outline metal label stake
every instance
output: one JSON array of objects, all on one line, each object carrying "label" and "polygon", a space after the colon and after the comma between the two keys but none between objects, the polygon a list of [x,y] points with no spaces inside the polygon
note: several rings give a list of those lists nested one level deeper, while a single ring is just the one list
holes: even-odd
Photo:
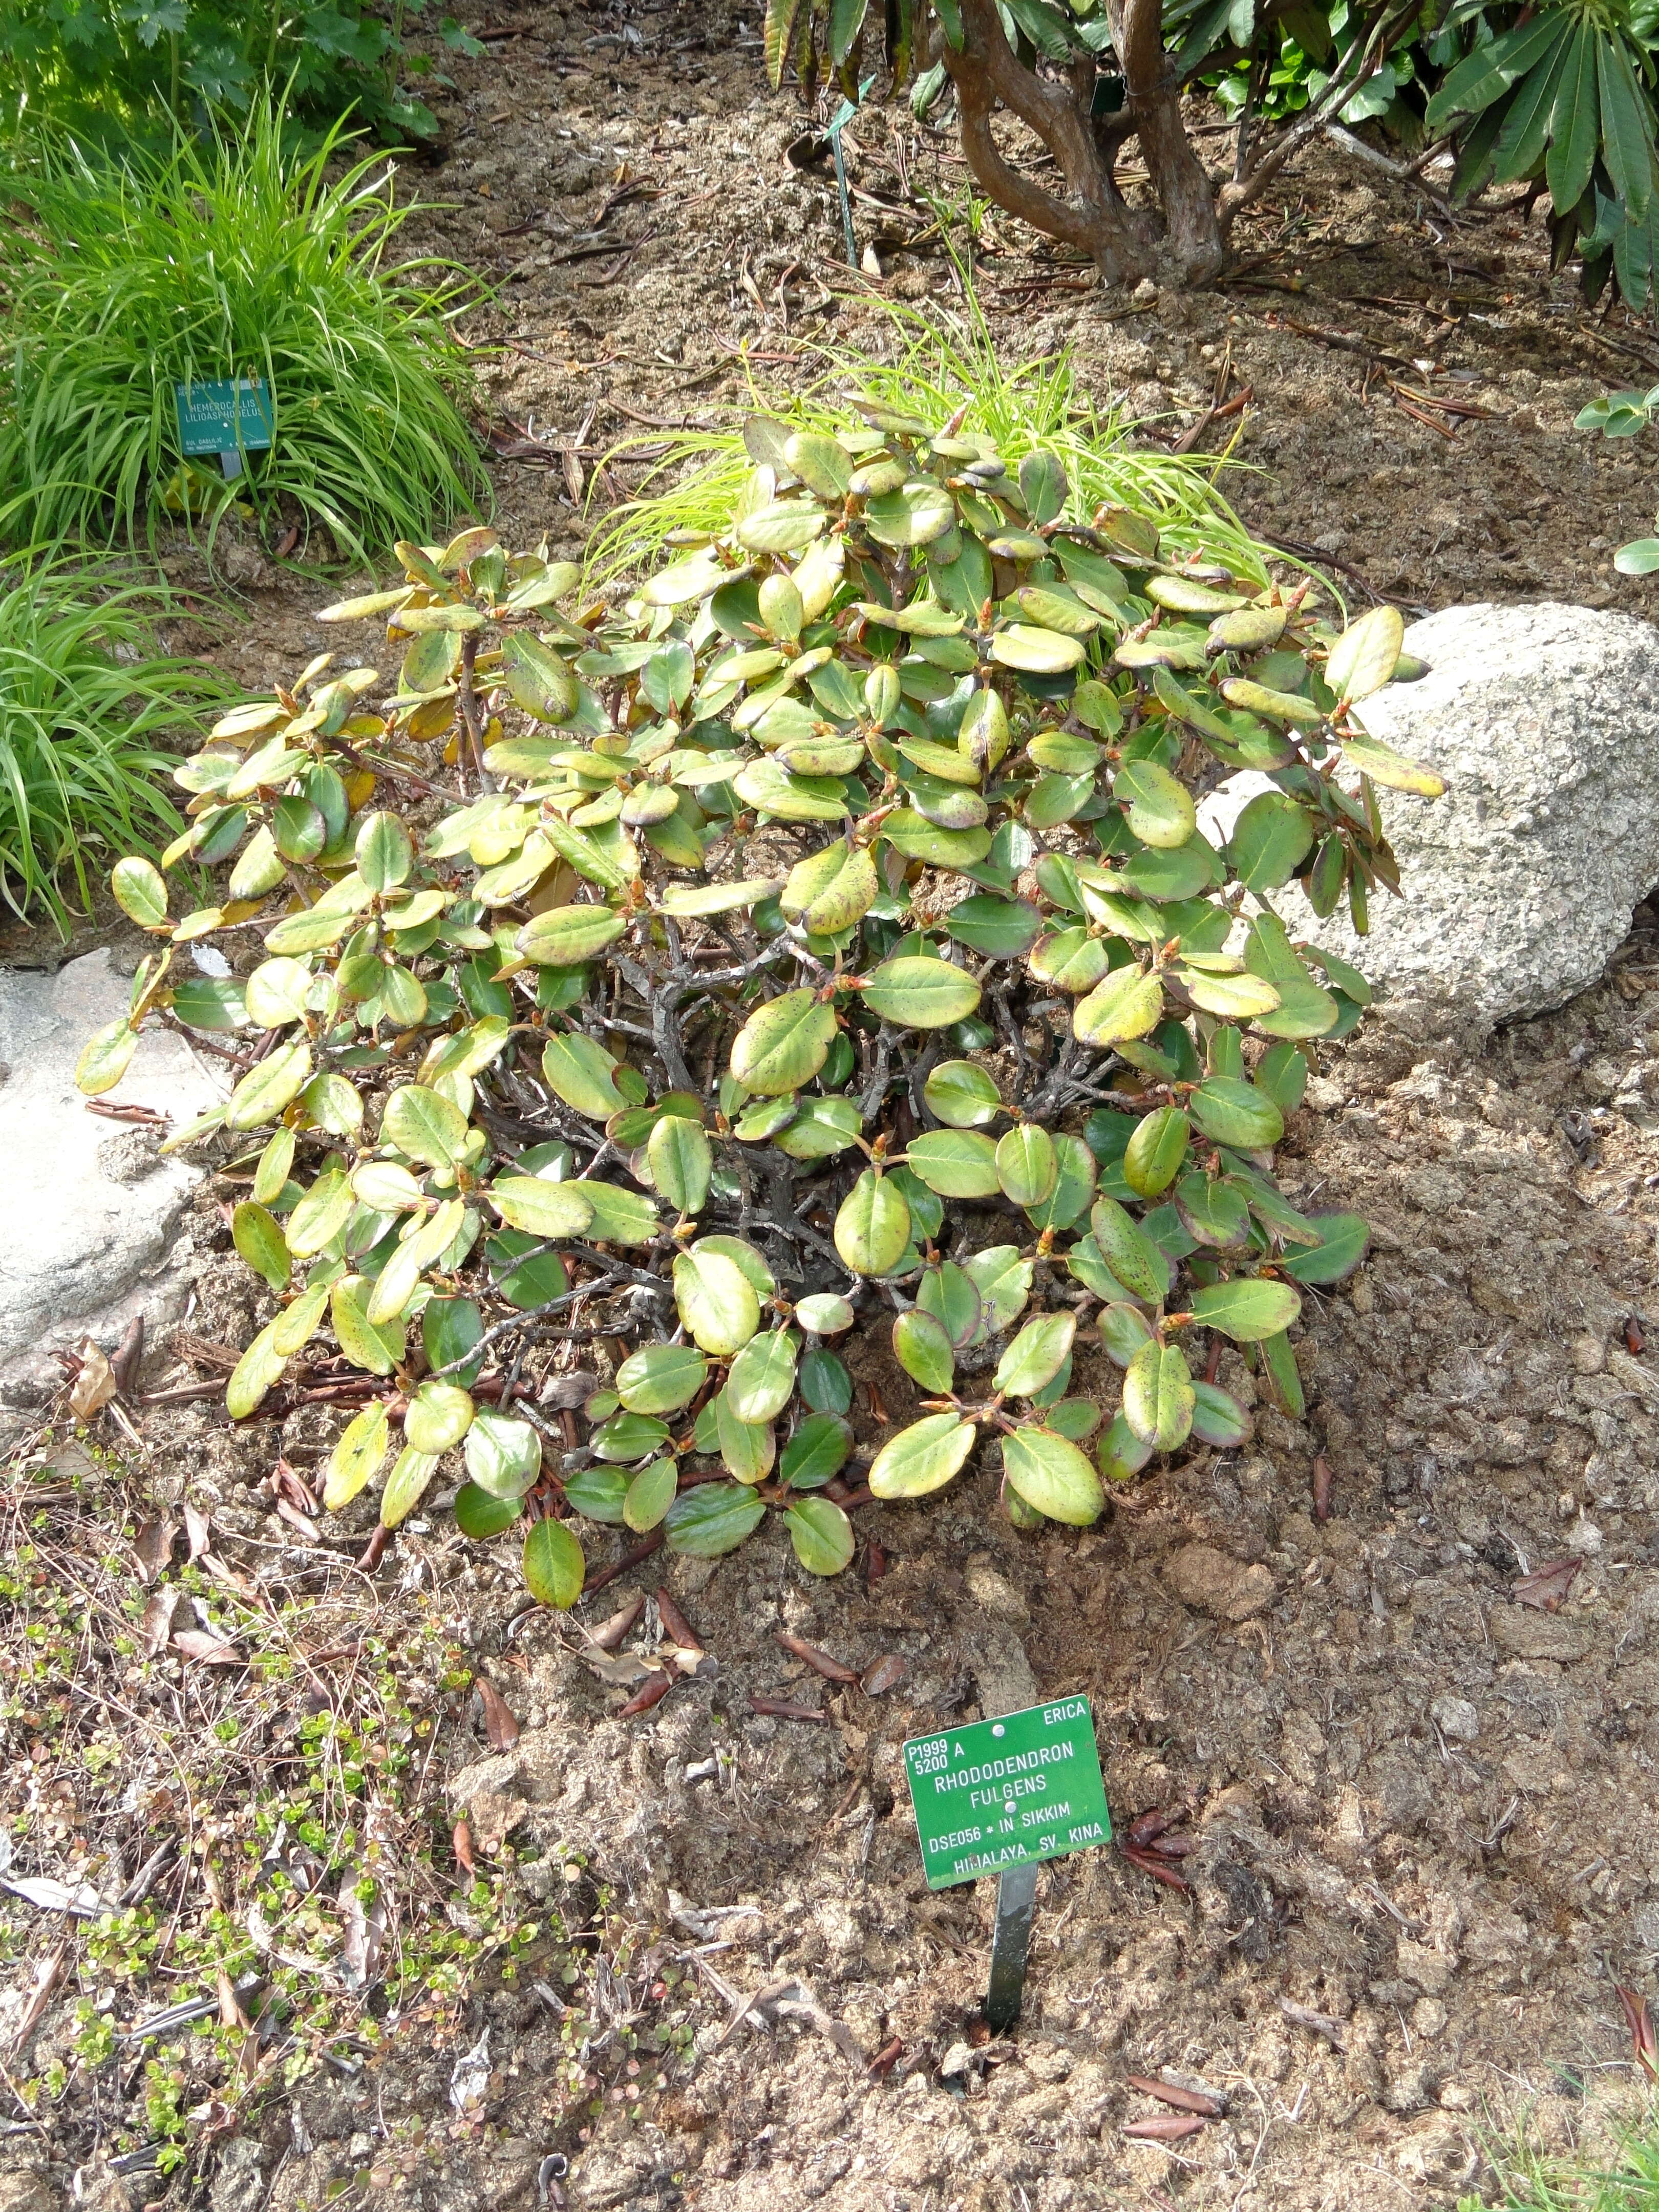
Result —
[{"label": "metal label stake", "polygon": [[998,1896],[986,2013],[987,2021],[994,2035],[1000,2036],[1012,2027],[1020,2011],[1035,1907],[1038,1863],[1031,1863],[1015,1866],[998,1878]]}]

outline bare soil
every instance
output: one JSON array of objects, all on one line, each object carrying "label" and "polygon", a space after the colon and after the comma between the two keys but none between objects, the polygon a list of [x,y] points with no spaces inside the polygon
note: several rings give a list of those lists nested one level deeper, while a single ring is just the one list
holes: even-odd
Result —
[{"label": "bare soil", "polygon": [[[1365,1212],[1376,1231],[1372,1264],[1305,1316],[1306,1422],[1261,1410],[1248,1450],[1193,1457],[1115,1497],[1095,1530],[1016,1534],[982,1474],[923,1508],[860,1508],[860,1567],[820,1583],[768,1535],[715,1565],[678,1560],[663,1579],[716,1662],[629,1721],[560,1620],[524,1607],[511,1542],[467,1547],[441,1517],[403,1532],[373,1577],[376,1619],[425,1593],[465,1666],[489,1678],[523,1732],[492,1750],[478,1701],[449,1700],[430,1772],[482,1863],[509,1867],[532,1900],[580,1863],[591,1940],[574,2071],[560,2007],[496,1967],[354,2066],[318,2065],[241,2125],[226,2114],[175,2181],[106,2163],[144,2124],[137,2074],[0,2142],[0,2207],[162,2201],[297,2211],[392,2189],[423,2205],[901,2212],[1441,2206],[1480,2181],[1483,2118],[1530,2094],[1547,2138],[1626,2072],[1615,1982],[1651,1986],[1659,1953],[1659,1346],[1655,1267],[1659,1179],[1659,921],[1645,908],[1604,982],[1563,1011],[1482,1042],[1389,1011],[1327,1064],[1285,1150],[1291,1193]],[[1514,596],[1645,607],[1610,547],[1650,527],[1658,492],[1650,452],[1573,433],[1573,413],[1611,385],[1655,381],[1659,347],[1620,314],[1589,316],[1516,213],[1461,216],[1327,148],[1238,236],[1239,272],[1212,292],[1124,301],[994,215],[980,234],[978,289],[1012,356],[1072,343],[1091,389],[1176,437],[1205,414],[1227,363],[1252,404],[1200,437],[1211,453],[1237,432],[1230,494],[1252,526],[1411,606]],[[755,9],[670,5],[544,9],[485,21],[489,59],[457,63],[441,155],[412,181],[447,205],[425,234],[501,288],[472,335],[518,348],[486,369],[503,527],[574,550],[596,469],[600,501],[638,477],[614,441],[720,417],[755,378],[796,384],[818,372],[816,343],[882,344],[872,283],[846,267],[832,179],[786,161],[800,113],[763,91]],[[1107,1849],[1045,1870],[1022,2023],[996,2042],[980,2024],[993,1888],[926,1891],[898,1758],[902,1739],[975,1715],[1013,1637],[1043,1695],[1093,1698],[1114,1819],[1183,1808],[1180,1889]],[[209,1516],[214,1555],[280,1598],[348,1603],[370,1505],[296,1541],[270,1484],[278,1455],[308,1480],[341,1418],[319,1407],[234,1430],[212,1400],[146,1413],[143,1487]],[[897,108],[853,125],[859,249],[873,241],[890,295],[960,304],[939,252],[902,246],[966,186],[951,144]],[[338,586],[301,582],[242,550],[243,623],[216,650],[250,684],[334,641],[309,617]],[[193,1335],[236,1346],[264,1314],[209,1205]],[[111,1784],[73,1777],[59,1824],[21,1823],[14,1871],[59,1875],[116,1804]],[[1171,2145],[1122,2133],[1161,2108],[1126,2081],[1161,2074],[1215,2092],[1225,2117]],[[913,1389],[875,1336],[853,1348],[861,1443],[908,1417]],[[70,2004],[98,1982],[72,1944],[70,1971],[8,2066],[33,2079],[70,2048]],[[858,1668],[903,1662],[880,1693],[825,1683],[778,1645],[781,1632]],[[20,1992],[64,1930],[24,1917],[16,1942]],[[1555,1611],[1516,1585],[1563,1557],[1581,1562]],[[657,1559],[583,1603],[591,1623],[656,1583]],[[451,2081],[487,2027],[489,2080],[470,2105]],[[753,1693],[811,1707],[811,1721],[754,1713]],[[627,1923],[637,1948],[618,1980],[606,1932]],[[167,1344],[145,1369],[153,1388],[188,1370]],[[7,1758],[27,1771],[30,1723],[13,1713]],[[628,2028],[653,2046],[640,2075],[619,2064]],[[1331,1517],[1314,1517],[1318,1460],[1331,1474]],[[154,1836],[128,1812],[127,1865]]]}]

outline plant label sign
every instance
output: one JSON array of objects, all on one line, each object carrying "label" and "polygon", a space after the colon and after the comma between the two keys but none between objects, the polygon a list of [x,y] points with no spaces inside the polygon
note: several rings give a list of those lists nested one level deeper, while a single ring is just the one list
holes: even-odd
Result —
[{"label": "plant label sign", "polygon": [[1109,1843],[1111,1831],[1090,1702],[1079,1695],[906,1741],[903,1754],[928,1887],[936,1889]]},{"label": "plant label sign", "polygon": [[181,453],[187,457],[217,453],[226,479],[233,479],[241,473],[243,452],[268,449],[274,444],[274,418],[264,380],[256,378],[177,385],[174,392]]}]

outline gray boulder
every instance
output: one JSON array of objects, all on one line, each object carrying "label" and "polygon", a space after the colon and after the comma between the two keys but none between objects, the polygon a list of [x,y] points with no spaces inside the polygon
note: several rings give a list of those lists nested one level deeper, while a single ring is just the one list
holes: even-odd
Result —
[{"label": "gray boulder", "polygon": [[1356,963],[1388,997],[1456,1001],[1465,1016],[1483,1025],[1536,1014],[1559,1006],[1597,980],[1629,927],[1632,909],[1659,882],[1659,629],[1623,613],[1546,603],[1472,605],[1438,611],[1407,630],[1406,649],[1430,665],[1423,680],[1387,687],[1360,710],[1370,734],[1437,769],[1449,787],[1437,802],[1384,791],[1379,799],[1401,873],[1403,898],[1380,892],[1371,902],[1370,935],[1358,939],[1341,915],[1320,922],[1292,889],[1275,902],[1291,929]]},{"label": "gray boulder", "polygon": [[[161,1133],[93,1113],[73,1084],[76,1062],[89,1034],[125,1012],[131,983],[113,970],[106,949],[73,961],[57,974],[0,969],[0,1378],[42,1377],[52,1346],[71,1347],[89,1333],[109,1347],[137,1310],[155,1321],[181,1309],[190,1278],[189,1255],[179,1251],[180,1219],[201,1171],[157,1150]],[[149,1107],[179,1126],[215,1104],[222,1091],[181,1036],[147,1030],[128,1071],[106,1103]]]}]

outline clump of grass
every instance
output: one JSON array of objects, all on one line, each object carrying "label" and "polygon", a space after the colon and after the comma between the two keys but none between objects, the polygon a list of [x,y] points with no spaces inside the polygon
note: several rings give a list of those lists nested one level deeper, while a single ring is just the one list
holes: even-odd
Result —
[{"label": "clump of grass", "polygon": [[1488,2205],[1501,2212],[1659,2212],[1659,2100],[1650,2100],[1640,2117],[1615,2118],[1600,2131],[1599,2141],[1583,2140],[1569,2152],[1544,2152],[1530,2142],[1523,2128],[1511,2137],[1489,2142],[1486,2149],[1495,2173],[1492,2191],[1461,2198],[1456,2212],[1486,2212]]},{"label": "clump of grass", "polygon": [[[39,146],[8,179],[11,206],[0,216],[0,288],[9,304],[8,371],[0,394],[0,533],[24,542],[152,540],[167,510],[215,522],[233,495],[270,521],[283,512],[326,527],[340,551],[359,560],[400,538],[420,539],[489,495],[477,445],[464,416],[471,370],[453,325],[478,286],[448,263],[392,259],[398,234],[416,207],[394,201],[392,165],[371,156],[336,170],[349,139],[337,125],[307,155],[293,150],[280,105],[268,99],[204,142],[179,136],[167,153],[97,160],[61,139]],[[264,378],[276,420],[272,450],[252,453],[234,487],[179,453],[175,386],[249,376]]]},{"label": "clump of grass", "polygon": [[105,588],[82,569],[59,563],[20,561],[0,564],[0,901],[21,916],[45,908],[63,927],[71,885],[82,908],[89,903],[91,878],[137,841],[146,851],[181,826],[165,781],[177,757],[159,746],[165,738],[186,750],[203,735],[203,710],[228,689],[201,664],[158,653],[155,625],[163,604],[151,587],[131,583]]},{"label": "clump of grass", "polygon": [[[1102,503],[1126,506],[1155,520],[1169,549],[1182,554],[1201,549],[1241,574],[1267,581],[1267,550],[1253,539],[1218,488],[1214,457],[1173,455],[1133,443],[1134,421],[1114,408],[1100,408],[1084,389],[1070,347],[1010,364],[998,351],[992,324],[977,296],[970,265],[948,246],[962,289],[960,307],[950,312],[878,297],[872,301],[889,320],[892,347],[886,354],[841,346],[818,349],[823,373],[799,395],[752,386],[752,405],[743,410],[783,416],[804,428],[832,430],[853,396],[941,428],[964,408],[963,428],[988,435],[1011,464],[1038,447],[1062,460],[1071,484],[1067,517],[1085,522]],[[678,434],[641,483],[637,499],[618,509],[596,532],[588,552],[590,580],[597,585],[661,558],[673,531],[723,527],[751,465],[736,422],[733,428]]]}]

